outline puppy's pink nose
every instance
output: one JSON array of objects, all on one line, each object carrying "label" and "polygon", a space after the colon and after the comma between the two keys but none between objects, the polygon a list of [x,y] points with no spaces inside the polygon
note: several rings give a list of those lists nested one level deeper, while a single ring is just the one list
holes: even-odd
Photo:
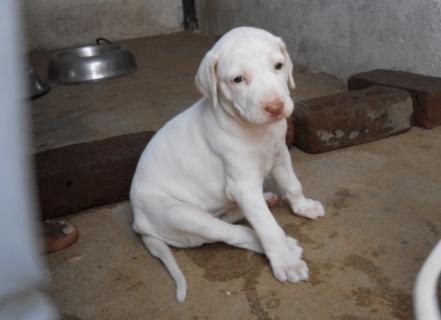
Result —
[{"label": "puppy's pink nose", "polygon": [[270,114],[270,116],[275,117],[276,117],[280,116],[282,112],[284,107],[284,103],[281,101],[275,101],[273,102],[267,103],[264,108],[266,112]]}]

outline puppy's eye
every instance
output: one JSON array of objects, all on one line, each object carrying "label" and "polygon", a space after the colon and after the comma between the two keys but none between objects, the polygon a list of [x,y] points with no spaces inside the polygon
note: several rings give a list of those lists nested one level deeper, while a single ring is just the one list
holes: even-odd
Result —
[{"label": "puppy's eye", "polygon": [[240,75],[236,77],[232,80],[236,83],[241,83],[243,80],[243,76]]},{"label": "puppy's eye", "polygon": [[277,71],[278,70],[282,69],[283,65],[282,63],[276,63],[274,67]]}]

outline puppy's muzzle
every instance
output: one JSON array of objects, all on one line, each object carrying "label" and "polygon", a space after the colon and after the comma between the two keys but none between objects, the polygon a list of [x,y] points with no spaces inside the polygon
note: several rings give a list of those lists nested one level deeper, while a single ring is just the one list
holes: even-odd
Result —
[{"label": "puppy's muzzle", "polygon": [[283,112],[284,108],[284,104],[282,101],[278,100],[270,102],[269,102],[265,104],[264,109],[268,115],[274,118],[276,118],[280,116]]}]

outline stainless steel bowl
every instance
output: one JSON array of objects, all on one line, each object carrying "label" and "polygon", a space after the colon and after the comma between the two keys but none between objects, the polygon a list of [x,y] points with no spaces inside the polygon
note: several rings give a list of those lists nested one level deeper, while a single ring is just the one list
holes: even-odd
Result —
[{"label": "stainless steel bowl", "polygon": [[48,66],[48,78],[50,82],[65,84],[72,84],[98,80],[116,77],[128,74],[137,70],[137,63],[132,53],[126,48],[108,42],[100,45],[98,38],[97,45],[84,46],[61,50],[55,53]]},{"label": "stainless steel bowl", "polygon": [[45,94],[50,91],[51,87],[48,83],[42,80],[34,70],[32,67],[28,67],[25,73],[26,80],[28,85],[28,92],[29,98],[34,99],[35,99]]}]

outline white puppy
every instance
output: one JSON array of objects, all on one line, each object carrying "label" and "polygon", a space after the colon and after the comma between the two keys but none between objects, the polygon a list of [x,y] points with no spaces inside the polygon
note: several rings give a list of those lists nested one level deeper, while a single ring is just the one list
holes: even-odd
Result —
[{"label": "white puppy", "polygon": [[441,268],[441,242],[440,240],[424,263],[417,277],[413,294],[414,304],[414,312],[416,320],[441,320],[441,315],[438,303],[438,291]]},{"label": "white puppy", "polygon": [[[284,42],[279,38],[263,30],[249,27],[241,27],[232,30],[223,36],[205,56],[196,75],[196,85],[204,97],[188,109],[171,120],[153,137],[142,154],[132,183],[130,198],[134,213],[133,229],[141,235],[144,243],[152,255],[161,259],[176,282],[177,288],[177,300],[183,302],[186,294],[186,281],[167,244],[177,247],[193,247],[220,241],[266,255],[270,262],[274,276],[280,281],[297,282],[308,278],[308,269],[301,257],[302,250],[294,239],[286,236],[268,208],[263,190],[263,180],[270,174],[278,184],[284,197],[296,214],[313,219],[324,215],[324,209],[320,203],[304,197],[301,186],[293,170],[290,154],[285,144],[286,118],[291,115],[294,106],[290,96],[289,88],[295,88],[292,73],[293,67]],[[245,217],[252,227],[233,224]]]}]

